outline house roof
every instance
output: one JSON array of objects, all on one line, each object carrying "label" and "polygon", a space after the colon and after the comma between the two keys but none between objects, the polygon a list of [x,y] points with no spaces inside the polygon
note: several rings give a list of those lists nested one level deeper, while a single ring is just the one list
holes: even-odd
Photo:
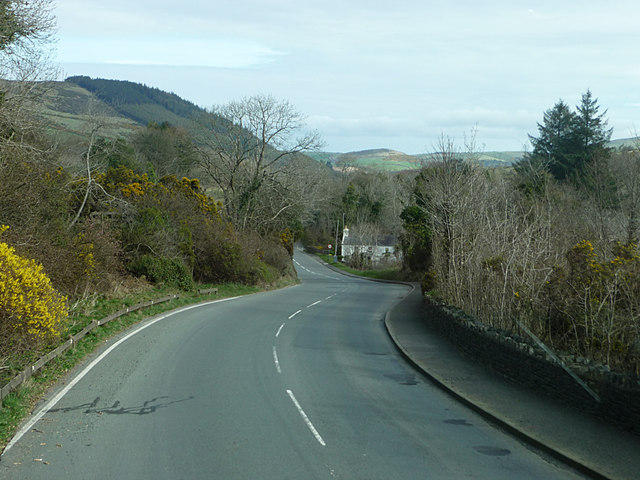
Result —
[{"label": "house roof", "polygon": [[376,236],[372,235],[361,235],[357,234],[355,235],[350,235],[343,240],[343,245],[349,245],[386,246],[395,246],[399,243],[397,236],[389,234]]}]

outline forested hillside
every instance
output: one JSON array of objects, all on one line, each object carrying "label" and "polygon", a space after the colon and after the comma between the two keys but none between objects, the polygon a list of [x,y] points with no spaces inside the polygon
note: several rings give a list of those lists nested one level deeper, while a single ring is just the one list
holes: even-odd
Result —
[{"label": "forested hillside", "polygon": [[160,123],[167,122],[173,125],[184,126],[195,117],[203,113],[203,109],[173,93],[168,93],[159,89],[128,81],[102,79],[98,78],[94,79],[86,76],[69,76],[65,81],[75,84],[89,91],[102,101],[124,116],[129,118],[142,125],[152,122]]}]

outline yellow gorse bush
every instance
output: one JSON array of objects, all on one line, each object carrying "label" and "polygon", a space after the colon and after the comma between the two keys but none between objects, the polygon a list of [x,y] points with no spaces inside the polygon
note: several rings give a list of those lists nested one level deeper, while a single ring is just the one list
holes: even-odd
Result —
[{"label": "yellow gorse bush", "polygon": [[[54,289],[48,276],[44,273],[41,265],[32,260],[24,258],[16,254],[15,249],[0,241],[0,325],[3,331],[29,336],[31,340],[47,340],[58,337],[64,327],[68,314],[66,299]],[[7,226],[0,226],[0,235],[7,230]]]},{"label": "yellow gorse bush", "polygon": [[78,251],[76,255],[83,263],[83,273],[85,277],[92,278],[97,277],[96,268],[96,264],[94,252],[95,247],[93,243],[85,241],[85,234],[81,233],[76,236],[77,248]]}]

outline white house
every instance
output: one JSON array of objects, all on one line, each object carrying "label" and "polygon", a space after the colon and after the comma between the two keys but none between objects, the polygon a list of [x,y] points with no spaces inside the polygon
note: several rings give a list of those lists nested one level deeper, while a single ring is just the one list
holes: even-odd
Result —
[{"label": "white house", "polygon": [[358,263],[361,265],[377,265],[396,262],[401,259],[401,252],[397,250],[398,238],[394,235],[379,235],[362,232],[352,232],[351,235],[349,230],[346,226],[343,231],[341,251],[344,262],[353,263]]}]

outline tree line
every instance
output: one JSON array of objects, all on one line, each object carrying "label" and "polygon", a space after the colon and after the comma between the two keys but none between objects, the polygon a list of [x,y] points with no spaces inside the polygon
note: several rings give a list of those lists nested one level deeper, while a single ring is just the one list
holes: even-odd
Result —
[{"label": "tree line", "polygon": [[366,172],[353,169],[336,172],[323,208],[315,211],[305,231],[305,242],[320,249],[334,243],[345,223],[352,230],[369,234],[399,233],[404,278],[421,281],[424,294],[457,306],[488,325],[523,336],[523,325],[553,349],[627,373],[640,374],[640,201],[640,139],[634,146],[615,149],[607,147],[612,132],[597,100],[588,89],[573,111],[562,99],[544,113],[536,134],[530,136],[533,149],[511,167],[488,168],[481,165],[474,133],[466,137],[462,148],[453,139],[442,134],[429,160],[420,170],[395,174]]},{"label": "tree line", "polygon": [[606,147],[612,133],[591,92],[587,90],[574,113],[563,100],[544,113],[537,136],[531,136],[533,151],[511,169],[486,169],[471,161],[465,160],[449,138],[441,138],[437,161],[427,166],[415,177],[411,202],[403,212],[405,261],[408,268],[423,272],[423,290],[461,308],[490,325],[518,333],[522,323],[556,350],[572,353],[587,360],[600,362],[620,371],[640,373],[640,250],[638,246],[640,203],[640,142],[635,147],[613,150]]}]

